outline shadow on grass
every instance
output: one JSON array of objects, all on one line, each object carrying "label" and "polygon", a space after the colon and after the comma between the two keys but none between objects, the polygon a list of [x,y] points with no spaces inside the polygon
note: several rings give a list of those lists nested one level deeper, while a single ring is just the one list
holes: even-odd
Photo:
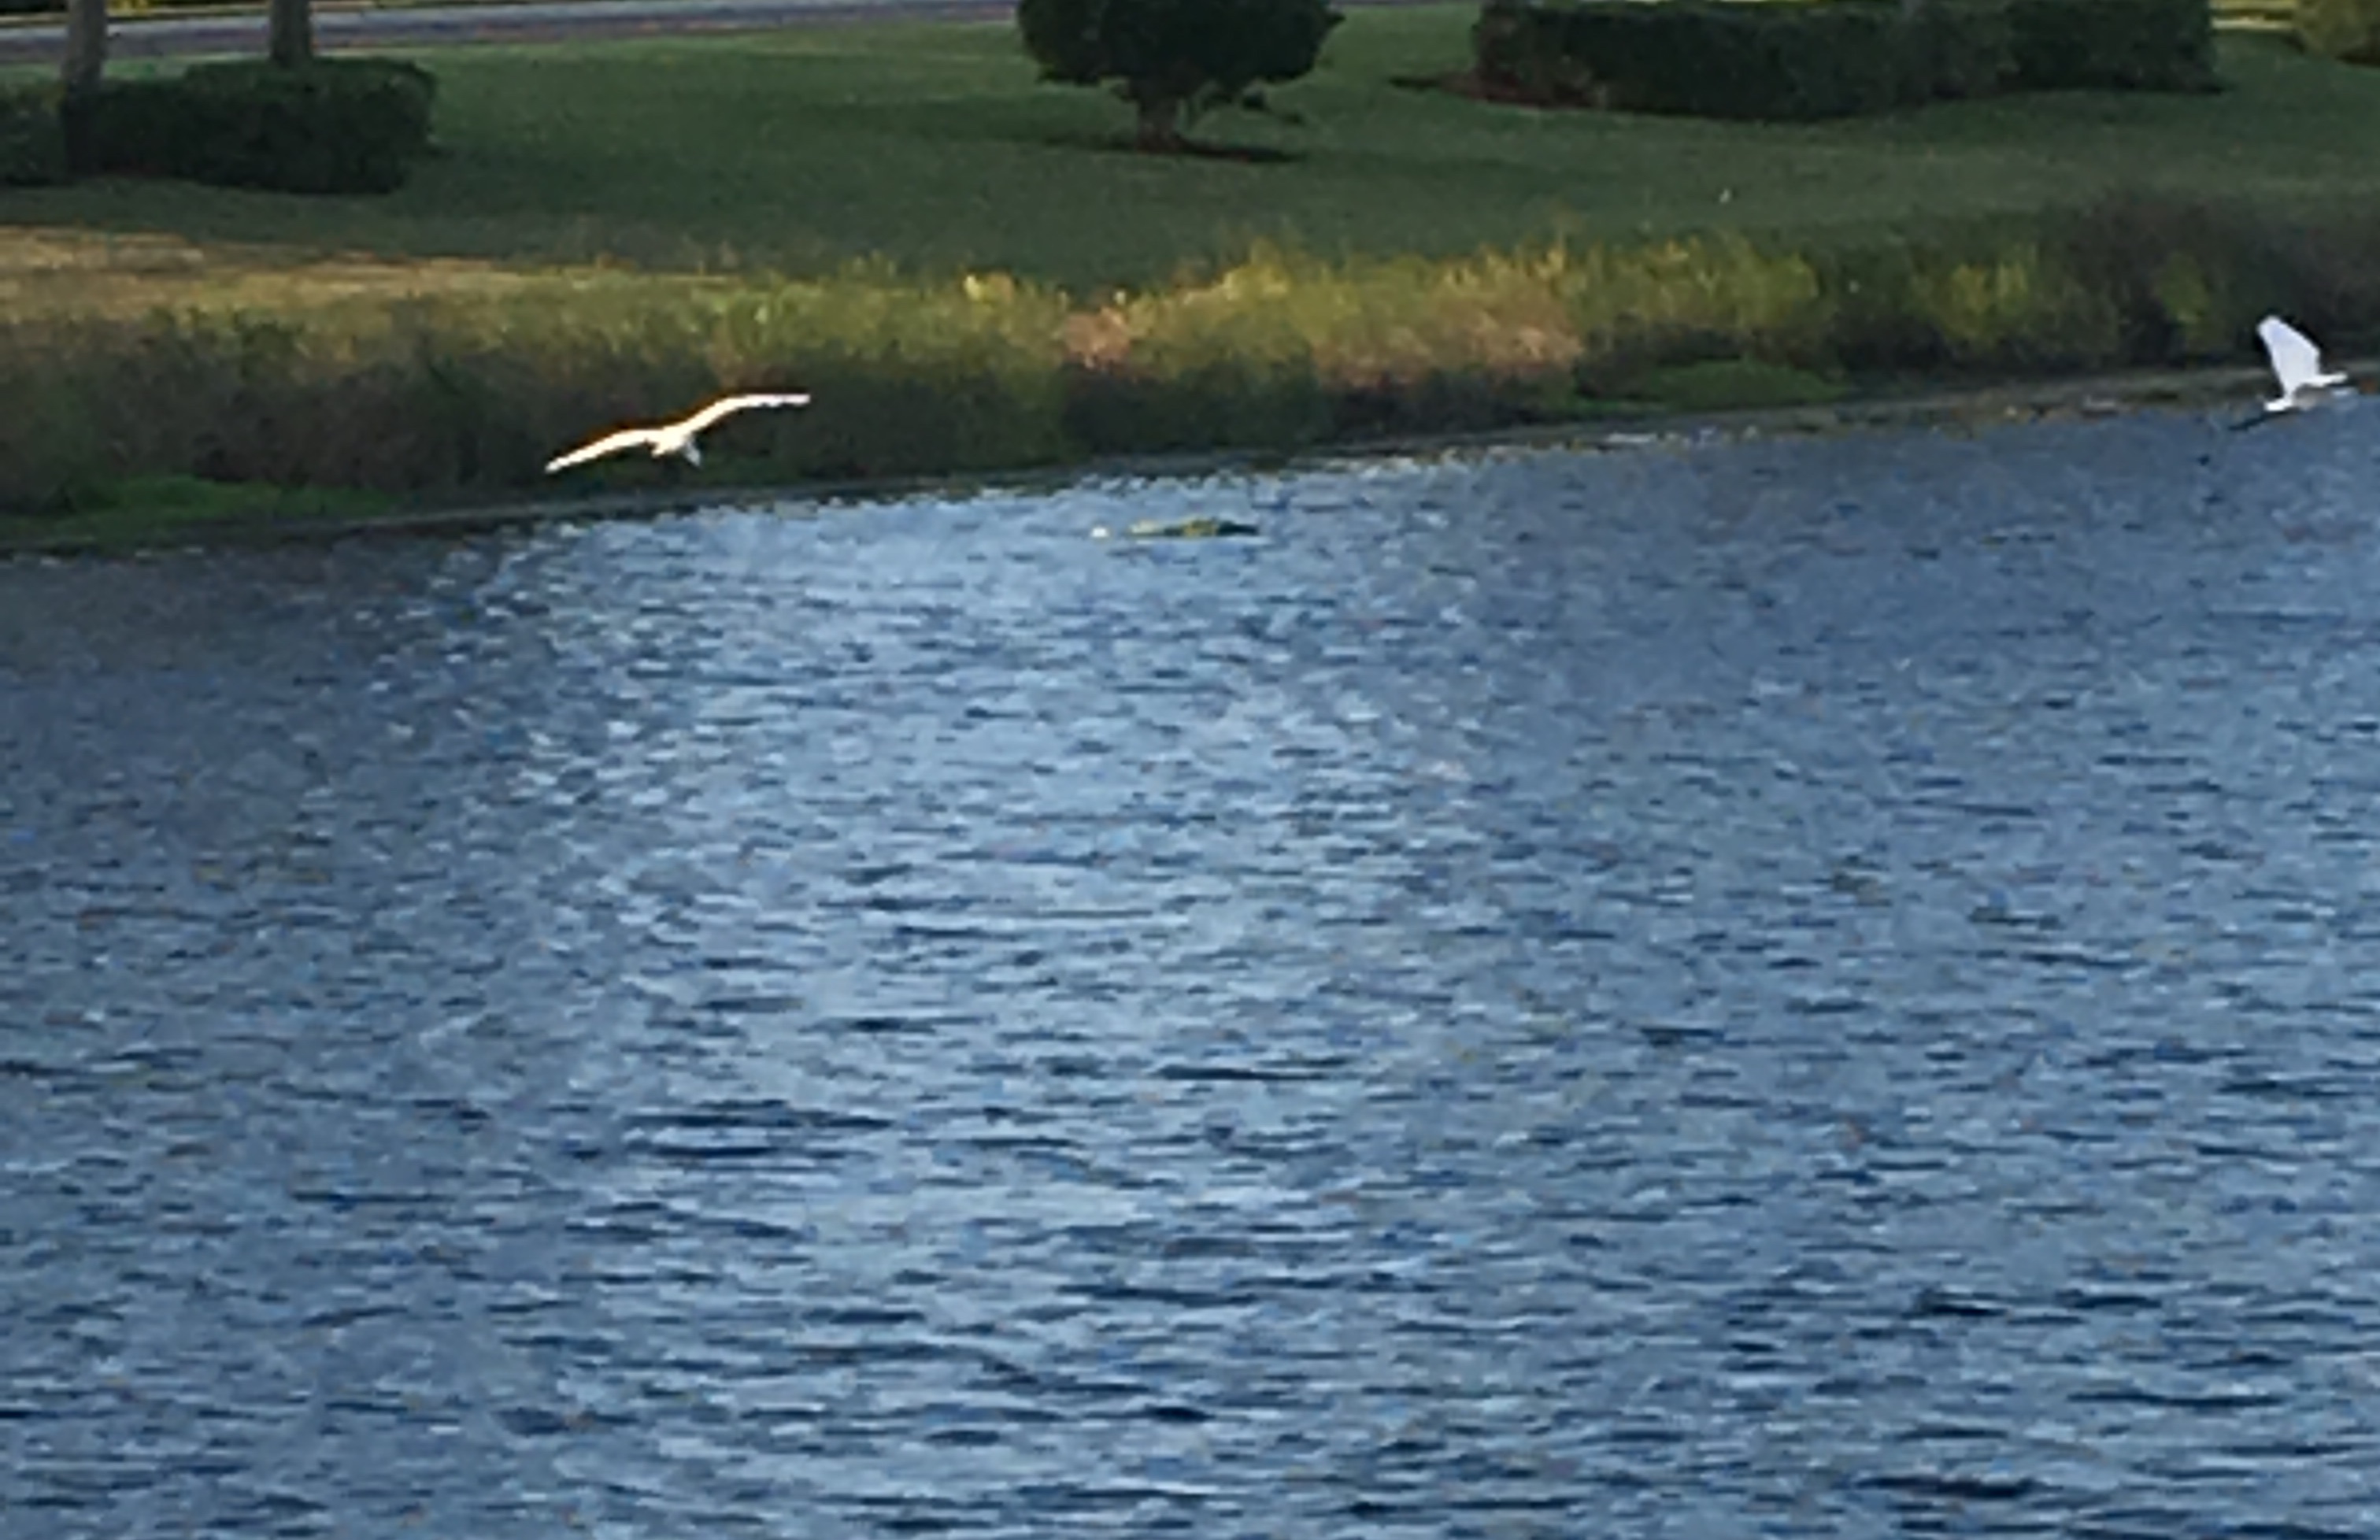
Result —
[{"label": "shadow on grass", "polygon": [[1122,134],[1068,132],[1038,136],[1034,142],[1055,148],[1143,156],[1156,163],[1174,158],[1222,161],[1251,164],[1293,164],[1306,159],[1305,155],[1273,147],[1234,144],[1196,139],[1185,140],[1177,150],[1162,152],[1143,151],[1130,135]]},{"label": "shadow on grass", "polygon": [[1390,77],[1387,83],[1400,91],[1453,96],[1475,102],[1543,110],[1551,109],[1603,110],[1603,104],[1583,95],[1558,92],[1540,93],[1500,86],[1468,67],[1427,74],[1402,74]]}]

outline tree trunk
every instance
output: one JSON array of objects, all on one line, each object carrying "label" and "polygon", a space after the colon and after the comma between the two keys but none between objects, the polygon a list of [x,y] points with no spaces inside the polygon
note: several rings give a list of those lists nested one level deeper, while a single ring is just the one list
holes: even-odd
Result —
[{"label": "tree trunk", "polygon": [[1182,100],[1170,96],[1152,94],[1136,99],[1138,113],[1136,148],[1145,152],[1173,152],[1182,150],[1184,142],[1181,128]]},{"label": "tree trunk", "polygon": [[64,90],[69,98],[79,100],[97,89],[103,76],[107,51],[108,21],[106,0],[68,0],[66,48],[62,76]]},{"label": "tree trunk", "polygon": [[314,42],[311,18],[311,0],[270,0],[268,53],[271,60],[276,66],[294,67],[310,62],[314,56]]},{"label": "tree trunk", "polygon": [[108,19],[106,0],[67,0],[67,32],[62,74],[63,95],[59,117],[67,165],[71,175],[83,176],[97,170],[93,122],[107,53]]}]

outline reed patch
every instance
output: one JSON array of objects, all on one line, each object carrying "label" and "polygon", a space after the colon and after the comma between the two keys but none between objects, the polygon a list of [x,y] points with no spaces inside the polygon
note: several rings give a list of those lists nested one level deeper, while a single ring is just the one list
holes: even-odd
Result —
[{"label": "reed patch", "polygon": [[1623,403],[1701,409],[1821,399],[1882,378],[1973,381],[2252,356],[2256,316],[2281,308],[2343,352],[2380,338],[2380,219],[2289,226],[2249,210],[2131,198],[2076,213],[1931,236],[1806,249],[1724,234],[1624,245],[1556,243],[1455,259],[1321,259],[1280,246],[1143,288],[1082,295],[999,272],[926,279],[875,261],[820,278],[336,268],[262,287],[246,279],[216,284],[142,247],[132,257],[165,274],[146,310],[94,281],[87,304],[28,269],[45,302],[0,316],[0,506],[23,516],[67,513],[145,478],[361,492],[425,503],[528,495],[552,451],[612,424],[670,416],[722,391],[803,389],[813,406],[723,428],[697,470],[627,458],[575,472],[573,485],[633,487],[668,477],[743,485],[995,471],[1160,450],[1297,447],[1383,433],[1427,433],[1562,420]]}]

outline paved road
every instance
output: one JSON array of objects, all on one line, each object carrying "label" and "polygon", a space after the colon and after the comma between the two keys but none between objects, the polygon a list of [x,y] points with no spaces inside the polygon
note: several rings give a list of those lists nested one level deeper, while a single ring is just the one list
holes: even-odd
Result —
[{"label": "paved road", "polygon": [[[475,42],[623,36],[652,32],[730,31],[869,18],[999,19],[1014,13],[1009,0],[544,0],[516,5],[471,5],[395,9],[321,9],[315,18],[318,44],[327,50],[387,45],[420,46]],[[131,57],[261,52],[267,35],[264,16],[258,14],[127,18],[115,23],[111,56]],[[64,28],[60,22],[0,28],[0,63],[55,61],[63,50]]]}]

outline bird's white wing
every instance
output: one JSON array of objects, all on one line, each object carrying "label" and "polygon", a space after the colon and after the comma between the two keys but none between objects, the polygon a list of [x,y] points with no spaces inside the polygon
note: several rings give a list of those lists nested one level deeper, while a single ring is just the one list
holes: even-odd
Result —
[{"label": "bird's white wing", "polygon": [[699,433],[725,417],[743,410],[766,407],[787,407],[807,406],[809,400],[808,394],[747,394],[723,397],[705,406],[677,425],[689,433]]},{"label": "bird's white wing", "polygon": [[2319,349],[2312,340],[2277,317],[2268,316],[2258,324],[2257,333],[2265,346],[2284,396],[2291,395],[2303,387],[2319,383],[2324,380]]},{"label": "bird's white wing", "polygon": [[656,442],[657,434],[650,429],[624,429],[602,437],[549,461],[544,469],[549,474],[634,447],[649,447]]}]

